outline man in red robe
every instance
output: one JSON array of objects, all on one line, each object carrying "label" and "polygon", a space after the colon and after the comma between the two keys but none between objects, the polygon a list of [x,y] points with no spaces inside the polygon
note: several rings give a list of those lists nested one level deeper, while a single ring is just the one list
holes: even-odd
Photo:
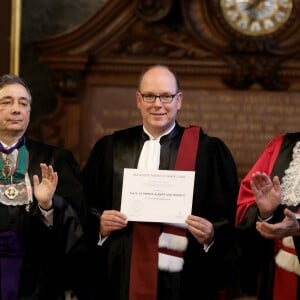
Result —
[{"label": "man in red robe", "polygon": [[236,220],[242,253],[241,270],[241,287],[248,294],[257,294],[259,300],[295,300],[300,299],[300,287],[299,283],[300,267],[299,261],[300,247],[300,227],[297,219],[300,203],[300,132],[279,135],[271,140],[267,145],[257,161],[242,181],[239,193]]}]

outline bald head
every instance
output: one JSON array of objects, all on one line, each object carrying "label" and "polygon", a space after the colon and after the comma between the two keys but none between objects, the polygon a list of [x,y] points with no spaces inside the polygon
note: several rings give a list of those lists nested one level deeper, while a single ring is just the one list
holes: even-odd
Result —
[{"label": "bald head", "polygon": [[143,81],[148,78],[149,74],[153,76],[152,77],[156,75],[166,75],[168,76],[174,81],[173,84],[176,90],[175,92],[179,91],[180,87],[179,81],[177,76],[174,71],[173,71],[168,67],[164,65],[158,65],[153,65],[144,70],[140,76],[140,78],[138,84],[138,90],[141,91],[142,89]]}]

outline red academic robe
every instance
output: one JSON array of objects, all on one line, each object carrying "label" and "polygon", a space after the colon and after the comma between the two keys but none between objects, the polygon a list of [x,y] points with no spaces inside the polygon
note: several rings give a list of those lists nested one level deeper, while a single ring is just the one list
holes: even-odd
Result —
[{"label": "red academic robe", "polygon": [[[275,257],[279,250],[283,248],[282,239],[273,241],[262,238],[255,229],[255,223],[257,219],[257,209],[252,191],[250,186],[250,182],[252,174],[257,171],[265,172],[272,177],[276,175],[281,179],[284,174],[284,170],[287,169],[292,158],[292,150],[296,142],[300,140],[300,133],[291,133],[293,134],[279,135],[269,142],[256,162],[242,181],[240,187],[237,206],[236,223],[240,233],[241,248],[244,253],[242,253],[242,289],[243,285],[253,293],[253,286],[257,291],[259,299],[268,300],[281,300],[285,299],[294,300],[299,299],[300,292],[297,293],[299,276],[293,273],[280,268],[275,262]],[[284,207],[282,204],[270,222],[274,223],[279,222],[283,218],[282,214]],[[292,252],[299,257],[298,237],[293,237],[295,248],[286,250]],[[297,211],[298,207],[292,207],[293,211]],[[254,265],[258,266],[256,269]]]}]

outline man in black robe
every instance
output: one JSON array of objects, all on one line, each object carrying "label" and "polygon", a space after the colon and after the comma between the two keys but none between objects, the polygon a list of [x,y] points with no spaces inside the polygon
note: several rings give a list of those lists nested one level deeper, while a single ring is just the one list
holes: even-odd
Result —
[{"label": "man in black robe", "polygon": [[[185,130],[176,121],[177,112],[181,109],[182,96],[176,76],[170,69],[164,66],[157,65],[149,68],[141,76],[136,96],[137,106],[142,115],[143,125],[117,131],[100,139],[95,145],[83,170],[83,181],[89,207],[88,228],[89,243],[93,253],[91,257],[96,274],[91,280],[94,287],[95,299],[125,300],[140,299],[156,300],[217,299],[224,288],[232,287],[235,281],[235,247],[234,222],[238,184],[236,165],[230,152],[224,143],[219,138],[207,136],[201,128],[195,139],[190,140],[191,145],[196,142],[196,152],[194,165],[195,175],[192,214],[187,216],[184,236],[178,237],[177,232],[169,235],[171,241],[166,252],[160,253],[164,247],[160,244],[166,232],[160,232],[154,251],[153,267],[146,246],[150,235],[144,236],[145,247],[133,254],[136,239],[135,230],[138,222],[128,222],[125,214],[120,212],[124,168],[147,168],[165,170],[176,170],[177,158]],[[142,252],[144,256],[144,266],[136,272],[133,271],[133,261],[137,260]],[[153,281],[148,279],[154,266],[158,270]],[[156,226],[150,222],[141,224],[147,230]],[[159,224],[162,231],[165,224]],[[191,147],[186,147],[188,152]],[[185,245],[181,248],[181,242]]]},{"label": "man in black robe", "polygon": [[33,140],[27,137],[25,133],[29,124],[31,105],[31,93],[24,80],[17,76],[8,74],[0,77],[0,283],[0,295],[2,300],[58,300],[65,299],[65,291],[69,289],[75,291],[79,299],[84,299],[84,288],[83,271],[86,248],[84,237],[84,227],[86,220],[86,209],[82,189],[80,167],[70,151]]}]

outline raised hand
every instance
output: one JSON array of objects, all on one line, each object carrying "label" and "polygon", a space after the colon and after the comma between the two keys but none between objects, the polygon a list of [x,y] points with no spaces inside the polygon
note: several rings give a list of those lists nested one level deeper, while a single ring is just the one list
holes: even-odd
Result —
[{"label": "raised hand", "polygon": [[33,175],[33,181],[34,187],[33,189],[34,195],[38,202],[40,207],[43,209],[48,209],[52,207],[52,199],[56,189],[58,181],[58,176],[57,172],[54,171],[52,166],[50,164],[49,166],[41,162],[40,167],[42,176],[41,181],[37,175]]},{"label": "raised hand", "polygon": [[270,176],[265,173],[256,172],[252,174],[252,180],[250,181],[250,185],[255,197],[256,203],[258,207],[261,218],[265,219],[271,216],[276,209],[280,204],[281,199],[281,195],[280,182],[278,176],[274,176],[273,181],[271,180]]}]

